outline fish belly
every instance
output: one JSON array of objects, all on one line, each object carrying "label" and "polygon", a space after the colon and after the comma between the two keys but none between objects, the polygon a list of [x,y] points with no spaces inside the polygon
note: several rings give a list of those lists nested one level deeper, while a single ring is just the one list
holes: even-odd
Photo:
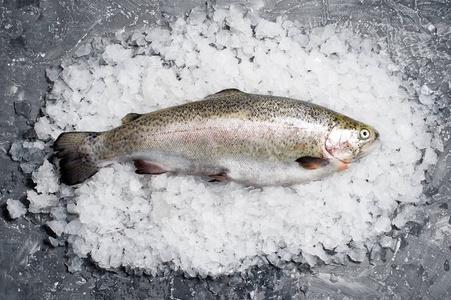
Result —
[{"label": "fish belly", "polygon": [[304,129],[271,122],[248,121],[239,119],[210,119],[187,123],[179,123],[171,124],[148,133],[144,139],[133,141],[134,145],[140,145],[137,150],[124,155],[120,160],[145,161],[138,164],[144,168],[141,173],[158,174],[166,172],[181,174],[204,175],[217,179],[223,179],[232,180],[255,186],[272,185],[287,185],[319,179],[338,170],[334,163],[317,170],[307,170],[303,168],[296,162],[297,158],[305,156],[317,156],[319,151],[318,147],[311,147],[312,139],[320,139],[321,135]]}]

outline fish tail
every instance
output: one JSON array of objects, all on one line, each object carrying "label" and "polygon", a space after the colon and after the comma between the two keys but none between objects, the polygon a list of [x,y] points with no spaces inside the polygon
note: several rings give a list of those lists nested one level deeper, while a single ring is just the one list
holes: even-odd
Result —
[{"label": "fish tail", "polygon": [[94,175],[99,169],[93,161],[88,154],[82,152],[82,146],[86,144],[87,140],[97,136],[101,133],[93,132],[67,132],[60,135],[54,143],[53,147],[56,152],[56,156],[60,159],[59,163],[62,182],[68,185],[73,185],[84,182],[87,179]]}]

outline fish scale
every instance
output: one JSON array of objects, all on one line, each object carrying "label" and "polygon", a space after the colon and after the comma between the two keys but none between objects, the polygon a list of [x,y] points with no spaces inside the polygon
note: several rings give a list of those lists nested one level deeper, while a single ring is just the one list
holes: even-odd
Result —
[{"label": "fish scale", "polygon": [[114,162],[135,161],[138,173],[157,174],[168,172],[178,174],[204,175],[223,180],[232,180],[253,186],[274,185],[288,185],[306,182],[322,178],[342,169],[371,150],[378,139],[378,133],[374,128],[326,108],[307,102],[281,97],[245,93],[234,89],[229,89],[206,97],[202,100],[168,108],[142,115],[133,113],[122,118],[123,125],[108,131],[97,133],[74,132],[61,134],[54,144],[54,148],[60,158],[60,166],[63,182],[70,184],[80,183],[96,173],[99,168]]}]

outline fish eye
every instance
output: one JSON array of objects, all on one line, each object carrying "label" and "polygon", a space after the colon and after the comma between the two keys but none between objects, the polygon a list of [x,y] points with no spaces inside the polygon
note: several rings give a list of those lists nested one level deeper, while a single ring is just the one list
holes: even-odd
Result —
[{"label": "fish eye", "polygon": [[360,130],[359,137],[363,140],[365,140],[369,138],[370,136],[370,131],[368,129],[364,128]]}]

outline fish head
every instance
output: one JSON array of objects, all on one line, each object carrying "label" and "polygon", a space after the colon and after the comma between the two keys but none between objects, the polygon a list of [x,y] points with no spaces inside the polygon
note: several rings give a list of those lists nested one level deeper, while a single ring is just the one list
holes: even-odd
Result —
[{"label": "fish head", "polygon": [[376,147],[379,138],[379,134],[376,129],[368,125],[350,119],[342,122],[339,122],[332,127],[327,137],[325,144],[325,150],[336,159],[346,163],[350,163],[360,158],[368,153]]}]

